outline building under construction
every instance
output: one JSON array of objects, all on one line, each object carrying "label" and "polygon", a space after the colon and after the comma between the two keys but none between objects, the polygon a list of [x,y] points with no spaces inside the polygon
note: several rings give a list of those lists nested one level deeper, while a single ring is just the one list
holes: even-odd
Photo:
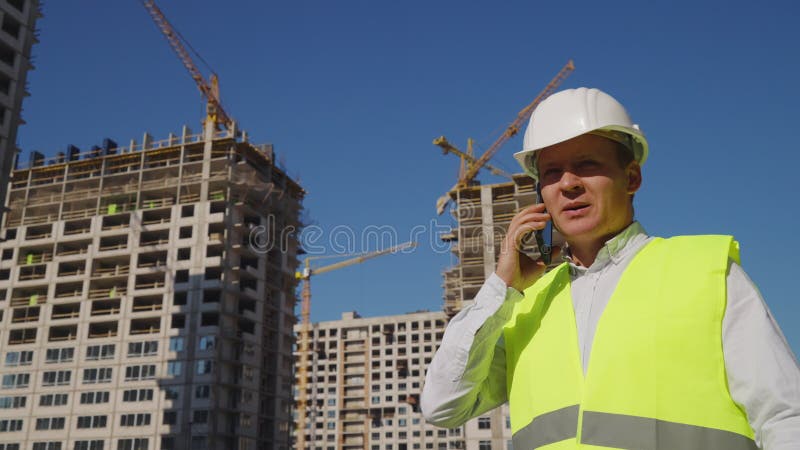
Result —
[{"label": "building under construction", "polygon": [[277,164],[271,145],[255,146],[233,127],[220,133],[207,126],[205,135],[194,135],[185,127],[181,135],[155,142],[148,136],[123,148],[110,140],[81,154],[74,146],[50,160],[34,152],[28,164],[13,171],[7,201],[10,210],[2,227],[0,249],[0,343],[3,376],[0,388],[0,447],[7,449],[288,449],[290,445],[294,314],[299,228],[304,190]]},{"label": "building under construction", "polygon": [[[7,0],[0,2],[0,201],[5,199],[10,174],[18,153],[17,144],[18,127],[24,123],[21,112],[23,99],[30,94],[27,89],[27,72],[32,69],[31,54],[32,47],[37,41],[36,22],[42,14],[39,0]],[[0,207],[0,221],[4,211]]]},{"label": "building under construction", "polygon": [[[481,186],[477,185],[452,191],[452,212],[458,224],[441,238],[452,244],[452,250],[459,263],[445,271],[445,303],[443,312],[422,312],[371,318],[362,318],[353,313],[344,313],[341,320],[320,322],[311,326],[306,355],[300,347],[294,352],[299,375],[305,374],[306,380],[297,380],[296,386],[305,386],[306,410],[295,412],[297,422],[305,425],[295,431],[295,442],[303,442],[303,449],[323,450],[356,449],[384,450],[449,449],[486,450],[510,448],[511,432],[507,405],[470,420],[464,426],[452,429],[441,429],[426,423],[417,406],[426,370],[441,342],[447,321],[472,301],[487,277],[494,272],[501,242],[511,220],[518,210],[536,202],[535,184],[529,176],[515,174],[510,182]],[[295,328],[299,335],[302,329],[298,324]],[[304,360],[307,368],[300,370]],[[302,413],[304,420],[297,420]]]},{"label": "building under construction", "polygon": [[[444,312],[449,319],[474,301],[475,297],[487,278],[495,271],[501,248],[501,244],[511,221],[518,211],[537,202],[537,197],[534,180],[526,175],[514,175],[511,182],[486,185],[475,185],[451,191],[452,206],[450,210],[457,224],[440,238],[451,243],[451,251],[459,262],[443,272],[444,284]],[[506,448],[511,437],[507,404],[468,422],[465,426],[466,445],[468,450],[486,450]],[[537,250],[529,249],[535,254]]]},{"label": "building under construction", "polygon": [[537,198],[534,180],[526,175],[514,175],[512,181],[503,183],[472,186],[451,191],[453,206],[450,210],[456,221],[456,225],[448,232],[441,236],[442,240],[451,243],[451,251],[459,262],[443,272],[444,284],[444,311],[450,317],[456,314],[465,306],[471,303],[485,281],[495,270],[500,251],[501,244],[511,220],[519,210],[535,203]]}]

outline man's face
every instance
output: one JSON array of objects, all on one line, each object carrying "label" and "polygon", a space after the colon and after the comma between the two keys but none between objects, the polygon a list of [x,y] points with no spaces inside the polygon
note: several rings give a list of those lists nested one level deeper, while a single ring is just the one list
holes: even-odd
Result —
[{"label": "man's face", "polygon": [[626,167],[621,167],[617,152],[618,144],[600,136],[585,134],[569,140],[543,149],[538,156],[538,166],[543,200],[557,228],[572,245],[600,241],[604,242],[614,236],[632,221],[633,213],[630,197],[641,186],[641,172],[638,163],[632,162]]}]

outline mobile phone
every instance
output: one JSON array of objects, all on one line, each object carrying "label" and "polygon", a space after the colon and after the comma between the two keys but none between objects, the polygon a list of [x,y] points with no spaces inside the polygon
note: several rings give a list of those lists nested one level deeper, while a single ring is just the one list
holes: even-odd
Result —
[{"label": "mobile phone", "polygon": [[[551,262],[553,239],[553,230],[552,221],[548,221],[544,229],[534,231],[535,238],[541,260],[548,266]],[[541,203],[542,200],[541,189],[541,184],[537,182],[536,187],[538,199]]]}]

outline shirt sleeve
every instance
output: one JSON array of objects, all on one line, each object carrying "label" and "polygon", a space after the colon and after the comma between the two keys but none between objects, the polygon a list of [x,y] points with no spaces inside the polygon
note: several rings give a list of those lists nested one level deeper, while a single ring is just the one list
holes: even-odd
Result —
[{"label": "shirt sleeve", "polygon": [[474,303],[466,307],[450,320],[438,349],[428,368],[421,398],[421,411],[428,422],[441,427],[450,428],[457,427],[469,420],[506,402],[505,354],[502,338],[503,326],[510,317],[514,304],[524,296],[519,291],[506,285],[500,277],[493,273],[486,281],[477,294]]},{"label": "shirt sleeve", "polygon": [[734,262],[730,262],[727,280],[728,298],[723,324],[723,350],[730,392],[734,401],[744,407],[750,424],[755,433],[756,443],[765,450],[783,450],[796,449],[800,443],[800,370],[797,361],[781,331],[756,287],[740,266]]}]

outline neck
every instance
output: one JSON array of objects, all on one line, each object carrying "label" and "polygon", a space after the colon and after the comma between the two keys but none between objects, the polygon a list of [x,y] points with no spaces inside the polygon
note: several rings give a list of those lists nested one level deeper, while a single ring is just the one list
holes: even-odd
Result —
[{"label": "neck", "polygon": [[571,257],[574,264],[584,267],[590,267],[593,263],[597,255],[604,244],[605,240],[603,243],[594,243],[583,245],[568,241]]},{"label": "neck", "polygon": [[584,267],[590,267],[594,262],[598,254],[605,244],[626,229],[633,222],[632,219],[622,227],[613,232],[597,238],[585,240],[579,238],[567,239],[572,259],[575,264]]}]

